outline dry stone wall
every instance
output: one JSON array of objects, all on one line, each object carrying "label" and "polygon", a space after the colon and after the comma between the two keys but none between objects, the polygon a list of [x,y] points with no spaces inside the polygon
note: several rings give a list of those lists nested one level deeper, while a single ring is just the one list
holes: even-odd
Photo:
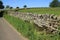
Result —
[{"label": "dry stone wall", "polygon": [[52,33],[55,33],[59,31],[58,29],[60,25],[60,16],[59,16],[52,14],[39,14],[27,13],[14,12],[10,12],[10,14],[9,15],[17,17],[24,20],[24,21],[32,23],[32,22],[36,25],[38,25],[38,27],[45,28],[43,29]]}]

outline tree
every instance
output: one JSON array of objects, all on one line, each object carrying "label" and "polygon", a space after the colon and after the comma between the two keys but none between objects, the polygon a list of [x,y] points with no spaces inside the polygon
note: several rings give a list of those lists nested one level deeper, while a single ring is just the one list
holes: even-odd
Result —
[{"label": "tree", "polygon": [[22,6],[25,8],[27,8],[27,5]]},{"label": "tree", "polygon": [[[3,9],[4,7],[3,2],[0,0],[0,9]],[[0,11],[0,17],[3,17],[3,12],[5,11]]]},{"label": "tree", "polygon": [[19,7],[16,7],[16,9],[19,9]]},{"label": "tree", "polygon": [[59,8],[60,6],[60,1],[59,3]]},{"label": "tree", "polygon": [[8,6],[7,4],[6,8],[10,8],[9,4]]},{"label": "tree", "polygon": [[4,2],[0,1],[0,9],[3,9],[4,7],[3,3]]},{"label": "tree", "polygon": [[11,10],[13,7],[10,7]]},{"label": "tree", "polygon": [[15,11],[18,11],[19,10],[19,6],[18,8],[17,6]]},{"label": "tree", "polygon": [[59,7],[59,5],[60,5],[58,0],[53,0],[50,4],[49,6],[52,7]]}]

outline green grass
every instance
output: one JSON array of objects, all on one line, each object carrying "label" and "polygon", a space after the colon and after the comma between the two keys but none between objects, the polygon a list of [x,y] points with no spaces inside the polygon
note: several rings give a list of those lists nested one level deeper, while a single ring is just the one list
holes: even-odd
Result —
[{"label": "green grass", "polygon": [[60,8],[30,8],[28,9],[22,9],[18,11],[22,12],[26,12],[24,13],[28,12],[41,14],[46,14],[44,13],[53,14],[60,15]]},{"label": "green grass", "polygon": [[34,34],[35,36],[35,32],[34,25],[27,22],[25,22],[22,20],[18,18],[12,17],[14,16],[4,15],[4,18],[10,23],[15,27],[13,28],[16,28],[20,33],[21,31],[21,35],[22,34],[26,37],[30,38],[33,37]]},{"label": "green grass", "polygon": [[19,32],[24,36],[28,38],[30,39],[28,40],[60,40],[60,35],[58,34],[45,34],[44,30],[43,32],[38,32],[36,29],[34,24],[32,22],[32,24],[28,22],[25,22],[25,21],[15,17],[8,15],[4,15],[4,17],[9,23],[13,25],[16,30],[17,28],[18,33]]}]

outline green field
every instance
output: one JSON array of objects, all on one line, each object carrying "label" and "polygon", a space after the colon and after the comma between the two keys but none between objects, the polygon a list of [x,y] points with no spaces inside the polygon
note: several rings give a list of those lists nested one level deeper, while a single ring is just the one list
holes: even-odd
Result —
[{"label": "green field", "polygon": [[60,8],[29,8],[25,9],[21,9],[18,11],[22,12],[26,12],[25,13],[27,12],[32,13],[44,14],[48,13],[49,14],[53,14],[60,15]]}]

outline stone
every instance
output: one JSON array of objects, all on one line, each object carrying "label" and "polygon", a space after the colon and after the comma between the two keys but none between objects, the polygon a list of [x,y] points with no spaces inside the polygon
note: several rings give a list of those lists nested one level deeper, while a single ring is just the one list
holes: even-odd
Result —
[{"label": "stone", "polygon": [[58,32],[58,26],[60,26],[60,16],[57,16],[53,14],[40,14],[28,13],[22,13],[18,12],[18,14],[15,13],[10,16],[14,16],[13,15],[18,17],[26,22],[31,22],[32,24],[32,20],[34,24],[37,25],[38,28],[43,28],[43,31],[45,28],[47,33],[47,31],[51,33],[56,33],[57,30]]}]

